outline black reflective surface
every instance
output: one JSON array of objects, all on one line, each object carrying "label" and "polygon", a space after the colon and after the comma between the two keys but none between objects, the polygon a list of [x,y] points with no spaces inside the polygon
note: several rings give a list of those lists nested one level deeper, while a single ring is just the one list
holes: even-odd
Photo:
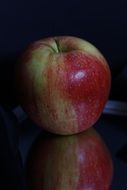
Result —
[{"label": "black reflective surface", "polygon": [[[127,155],[126,157],[127,149],[126,145],[127,143],[127,118],[103,115],[101,117],[94,127],[99,133],[108,147],[111,154],[113,160],[114,172],[113,178],[112,185],[110,190],[126,190],[127,186]],[[31,121],[27,120],[21,125],[22,129],[22,133],[21,133],[19,146],[21,154],[23,161],[24,164],[29,152],[30,147],[38,136],[40,132],[43,132],[41,130],[34,125]]]},{"label": "black reflective surface", "polygon": [[[10,113],[6,111],[1,107],[0,108],[0,164],[0,171],[2,178],[0,185],[4,185],[5,189],[8,185],[12,188],[19,189],[26,189],[25,172],[25,162],[29,153],[30,148],[35,141],[39,134],[44,131],[39,128],[32,122],[28,119],[24,120],[21,124],[18,124],[14,116]],[[106,115],[102,115],[94,127],[100,134],[104,141],[108,147],[111,154],[113,160],[114,172],[113,178],[112,185],[110,190],[126,190],[127,186],[127,118],[123,117],[118,117]]]}]

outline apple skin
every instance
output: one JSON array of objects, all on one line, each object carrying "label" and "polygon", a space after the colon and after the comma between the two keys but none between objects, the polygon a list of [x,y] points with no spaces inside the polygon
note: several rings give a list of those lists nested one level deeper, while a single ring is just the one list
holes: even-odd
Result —
[{"label": "apple skin", "polygon": [[60,134],[74,134],[85,130],[94,125],[99,118],[109,96],[111,81],[111,75],[109,66],[102,54],[90,43],[80,38],[68,36],[62,36],[58,37],[54,37],[42,39],[31,44],[24,53],[16,69],[16,75],[17,89],[19,100],[23,108],[31,119],[39,126],[53,133]]},{"label": "apple skin", "polygon": [[26,177],[29,189],[32,190],[109,190],[112,182],[113,172],[113,166],[111,157],[109,151],[107,147],[98,133],[91,127],[91,128],[79,134],[69,135],[71,136],[50,135],[46,137],[42,136],[38,139],[29,152],[28,157],[26,163]]}]

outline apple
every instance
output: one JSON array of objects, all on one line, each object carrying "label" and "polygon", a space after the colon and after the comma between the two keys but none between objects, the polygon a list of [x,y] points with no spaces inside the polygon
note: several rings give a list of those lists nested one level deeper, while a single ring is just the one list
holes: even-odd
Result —
[{"label": "apple", "polygon": [[112,182],[113,172],[113,166],[111,157],[108,149],[106,145],[98,133],[91,126],[91,128],[79,134],[74,134],[69,136],[54,135],[40,136],[29,151],[28,156],[26,163],[26,179],[28,186],[30,190],[109,190]]},{"label": "apple", "polygon": [[60,134],[71,134],[78,133],[85,130],[94,125],[99,118],[109,96],[111,81],[111,74],[109,66],[106,60],[96,47],[84,40],[76,37],[66,36],[60,36],[58,37],[50,37],[34,42],[25,50],[19,63],[16,68],[17,93],[21,104],[23,108],[30,118],[39,126],[53,133]]}]

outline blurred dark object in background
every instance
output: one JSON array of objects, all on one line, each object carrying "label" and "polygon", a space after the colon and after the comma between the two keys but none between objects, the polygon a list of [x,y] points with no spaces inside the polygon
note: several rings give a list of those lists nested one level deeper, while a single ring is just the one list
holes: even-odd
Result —
[{"label": "blurred dark object in background", "polygon": [[16,119],[13,114],[10,113],[5,110],[0,106],[0,189],[7,189],[26,190],[25,183],[23,175],[23,170],[21,158],[19,151],[18,144],[18,134],[17,123]]},{"label": "blurred dark object in background", "polygon": [[113,99],[121,100],[123,101],[127,101],[127,62],[119,71],[116,76],[116,77],[113,78],[112,82],[111,97]]},{"label": "blurred dark object in background", "polygon": [[7,56],[1,56],[0,59],[0,104],[6,107],[6,108],[10,108],[10,109],[17,105],[16,95],[15,92],[15,81],[14,83],[15,79],[14,77],[15,73],[14,74],[15,70],[15,65],[17,61],[17,56],[16,54],[12,55],[8,54]]},{"label": "blurred dark object in background", "polygon": [[126,144],[121,148],[120,149],[118,152],[116,156],[122,161],[125,161],[123,162],[127,163],[127,144]]}]

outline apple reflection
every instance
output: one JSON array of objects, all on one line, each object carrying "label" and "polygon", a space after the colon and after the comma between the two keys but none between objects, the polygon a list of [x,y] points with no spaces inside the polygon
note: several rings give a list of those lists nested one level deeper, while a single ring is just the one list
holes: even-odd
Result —
[{"label": "apple reflection", "polygon": [[105,144],[99,134],[94,130],[96,129],[91,128],[84,132],[79,134],[68,136],[61,136],[48,134],[44,135],[41,135],[30,150],[26,164],[26,175],[28,183],[29,190],[109,190],[112,181],[113,169],[112,160],[109,152]]}]

